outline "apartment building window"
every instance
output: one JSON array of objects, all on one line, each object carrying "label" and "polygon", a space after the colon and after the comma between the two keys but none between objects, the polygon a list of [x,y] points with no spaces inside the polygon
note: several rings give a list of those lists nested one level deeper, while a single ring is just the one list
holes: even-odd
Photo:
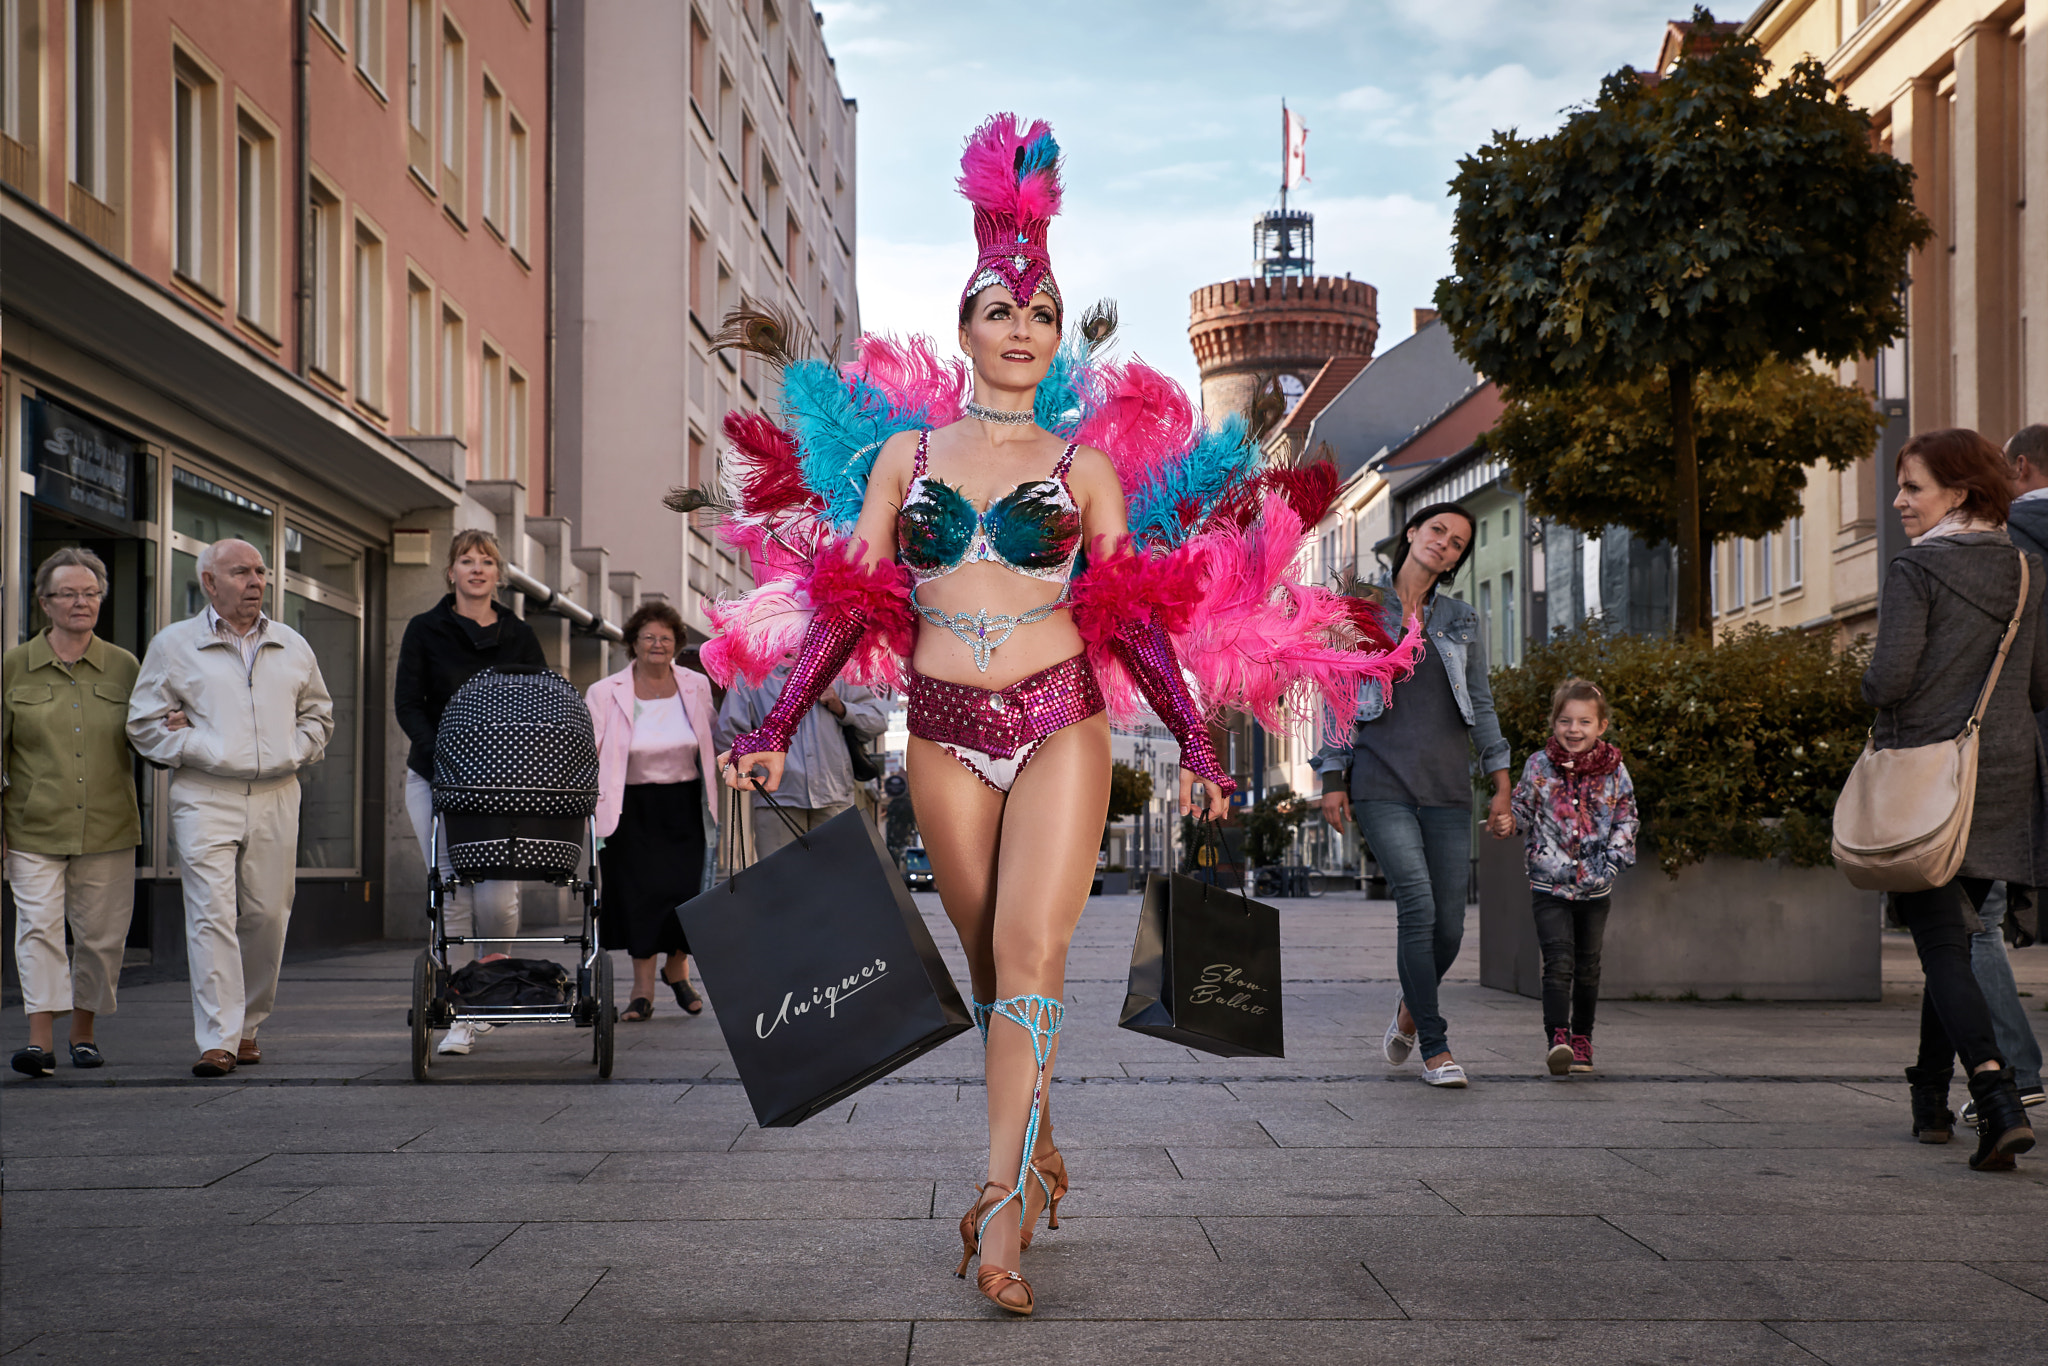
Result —
[{"label": "apartment building window", "polygon": [[[309,7],[312,18],[339,47],[345,44],[340,30],[345,26],[341,16],[341,0],[309,0]],[[373,0],[358,0],[359,9]]]},{"label": "apartment building window", "polygon": [[481,465],[484,479],[503,479],[512,477],[504,459],[504,434],[505,368],[503,355],[486,340],[482,345],[479,438]]},{"label": "apartment building window", "polygon": [[417,277],[408,274],[407,319],[407,380],[407,424],[414,433],[427,433],[433,425],[433,312],[431,287]]},{"label": "apartment building window", "polygon": [[387,0],[356,0],[354,15],[355,65],[381,97],[384,91],[384,12]]},{"label": "apartment building window", "polygon": [[706,235],[693,218],[688,227],[687,304],[691,315],[700,327],[710,331],[716,324],[709,315],[711,283],[708,277],[711,255]]},{"label": "apartment building window", "polygon": [[352,313],[352,375],[357,401],[382,413],[385,407],[384,244],[369,225],[359,220],[355,227],[352,268],[353,290]]},{"label": "apartment building window", "polygon": [[106,7],[102,0],[73,0],[73,21],[71,181],[102,200],[106,199],[109,73],[107,59],[108,31]]},{"label": "apartment building window", "polygon": [[505,236],[504,182],[505,102],[494,82],[486,74],[483,84],[483,110],[481,130],[481,183],[482,213],[485,223],[501,236]]},{"label": "apartment building window", "polygon": [[33,197],[40,197],[35,164],[36,127],[40,85],[40,0],[0,0],[0,179]]},{"label": "apartment building window", "polygon": [[530,481],[529,460],[529,386],[525,375],[508,362],[506,372],[505,459],[509,477],[525,482]]},{"label": "apartment building window", "polygon": [[244,113],[237,120],[236,183],[236,310],[239,317],[274,338],[278,335],[277,308],[277,143],[271,132]]},{"label": "apartment building window", "polygon": [[216,80],[182,52],[174,56],[172,152],[173,264],[175,273],[211,292],[217,292],[217,250],[219,214],[217,159],[220,88]]},{"label": "apartment building window", "polygon": [[440,368],[438,378],[440,406],[440,432],[467,440],[464,382],[466,377],[465,320],[461,312],[444,301],[440,317]]},{"label": "apartment building window", "polygon": [[717,137],[720,154],[726,162],[729,175],[732,162],[730,139],[735,125],[734,113],[736,98],[735,86],[730,74],[721,63],[718,74],[717,120],[714,132]]},{"label": "apartment building window", "polygon": [[443,204],[461,221],[464,215],[463,181],[466,153],[466,45],[462,33],[452,22],[444,18],[439,83],[439,156]]},{"label": "apartment building window", "polygon": [[1709,600],[1708,605],[1710,618],[1720,616],[1720,580],[1722,565],[1722,547],[1716,544],[1708,546],[1707,555],[1707,572],[1706,576]]},{"label": "apartment building window", "polygon": [[688,81],[688,93],[698,108],[701,117],[709,117],[712,112],[709,81],[712,47],[711,35],[704,21],[693,6],[689,16]]},{"label": "apartment building window", "polygon": [[773,164],[765,154],[761,157],[760,180],[762,192],[761,215],[763,233],[772,253],[779,255],[778,263],[787,269],[789,262],[785,254],[788,242],[775,232],[775,225],[783,221],[786,213],[782,184]]},{"label": "apartment building window", "polygon": [[506,218],[507,240],[514,251],[525,257],[529,251],[529,224],[531,216],[531,155],[528,129],[517,113],[508,110],[506,181],[507,211]]},{"label": "apartment building window", "polygon": [[802,96],[802,74],[793,52],[787,59],[785,85],[786,104],[791,127],[801,135],[802,129],[800,114],[804,107]]},{"label": "apartment building window", "polygon": [[1793,516],[1786,526],[1786,546],[1787,558],[1785,584],[1787,592],[1803,587],[1803,516]]},{"label": "apartment building window", "polygon": [[407,45],[407,83],[406,100],[410,167],[431,190],[433,184],[433,163],[432,118],[433,111],[432,68],[433,0],[408,0]]},{"label": "apartment building window", "polygon": [[747,207],[759,217],[759,160],[757,154],[757,135],[751,115],[743,110],[740,117],[740,170],[742,198]]},{"label": "apartment building window", "polygon": [[1747,600],[1745,588],[1745,567],[1749,552],[1749,542],[1745,540],[1734,540],[1729,543],[1730,589],[1729,600],[1731,610],[1739,610]]},{"label": "apartment building window", "polygon": [[1766,533],[1756,542],[1757,562],[1754,591],[1754,601],[1761,603],[1772,597],[1774,537],[1771,533]]},{"label": "apartment building window", "polygon": [[794,211],[785,214],[785,237],[783,258],[800,294],[808,286],[808,273],[799,271],[802,245],[802,229]]},{"label": "apartment building window", "polygon": [[1493,605],[1493,585],[1491,580],[1478,585],[1478,610],[1480,634],[1483,648],[1492,648],[1494,618]]},{"label": "apartment building window", "polygon": [[309,209],[312,261],[311,367],[337,384],[341,384],[343,268],[344,234],[342,202],[331,190],[317,180],[312,183]]},{"label": "apartment building window", "polygon": [[[1499,660],[1503,664],[1512,666],[1518,662],[1519,656],[1516,614],[1517,603],[1514,573],[1510,571],[1502,574],[1500,582],[1501,600],[1500,610],[1502,627]],[[1504,514],[1504,525],[1512,514]]]}]

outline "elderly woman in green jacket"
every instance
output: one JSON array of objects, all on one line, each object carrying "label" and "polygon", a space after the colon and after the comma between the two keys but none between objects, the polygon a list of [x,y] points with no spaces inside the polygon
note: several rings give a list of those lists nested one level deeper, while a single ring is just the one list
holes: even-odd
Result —
[{"label": "elderly woman in green jacket", "polygon": [[[12,1056],[12,1069],[33,1077],[54,1073],[54,1017],[69,1013],[69,1055],[74,1067],[102,1066],[94,1031],[98,1016],[112,1013],[134,898],[135,847],[140,843],[140,819],[125,721],[139,666],[137,658],[93,633],[107,586],[105,564],[90,551],[68,547],[52,554],[37,570],[33,588],[52,625],[0,658],[0,700],[5,722],[0,752],[6,788],[0,803],[6,873],[17,907],[16,951],[30,1043]],[[66,924],[74,947],[67,960]]]}]

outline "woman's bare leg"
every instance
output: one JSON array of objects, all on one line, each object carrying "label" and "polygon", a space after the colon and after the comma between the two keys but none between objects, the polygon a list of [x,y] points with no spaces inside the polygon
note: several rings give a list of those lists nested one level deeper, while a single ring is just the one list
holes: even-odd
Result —
[{"label": "woman's bare leg", "polygon": [[[1099,715],[1049,736],[1014,785],[1005,803],[997,859],[993,944],[996,1000],[1036,995],[1065,1001],[1065,969],[1072,936],[1091,890],[1107,806],[1110,769],[1110,735],[1107,717]],[[1006,1187],[1016,1186],[1040,1067],[1030,1031],[1001,1015],[991,1022],[986,1067],[991,1142],[988,1177]],[[1012,1269],[1018,1266],[1022,1192],[1018,1201],[989,1222],[982,1251],[984,1264]],[[1058,1040],[1050,1039],[1043,1072],[1049,1085]]]},{"label": "woman's bare leg", "polygon": [[906,753],[906,771],[920,834],[932,866],[935,886],[968,960],[973,997],[980,1001],[992,1001],[996,982],[993,937],[997,856],[1005,795],[992,790],[937,744],[911,736]]}]

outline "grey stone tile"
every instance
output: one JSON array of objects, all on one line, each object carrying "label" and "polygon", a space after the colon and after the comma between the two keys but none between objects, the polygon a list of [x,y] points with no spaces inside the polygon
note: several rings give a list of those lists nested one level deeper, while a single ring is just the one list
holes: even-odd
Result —
[{"label": "grey stone tile", "polygon": [[448,1272],[473,1266],[517,1227],[517,1223],[393,1224],[352,1226],[206,1225],[126,1229],[117,1237],[53,1239],[10,1235],[0,1241],[0,1263],[5,1265],[11,1286],[17,1273],[27,1278],[114,1275],[189,1275],[198,1267],[289,1268],[289,1275],[353,1273],[364,1268]]},{"label": "grey stone tile", "polygon": [[220,1183],[225,1187],[293,1186],[399,1186],[409,1189],[452,1188],[468,1182],[505,1183],[581,1182],[605,1157],[603,1152],[404,1152],[369,1154],[277,1154],[244,1169]]},{"label": "grey stone tile", "polygon": [[1406,1258],[1368,1265],[1409,1316],[1423,1319],[1754,1320],[1956,1319],[1995,1318],[2048,1322],[2048,1304],[1986,1274],[1952,1262],[1637,1262],[1616,1276],[1577,1276],[1571,1262],[1445,1261]]},{"label": "grey stone tile", "polygon": [[1967,1258],[1975,1267],[2048,1302],[2048,1260],[2042,1259],[2041,1224],[2036,1220],[2033,1224],[2036,1237],[2028,1251],[2034,1255],[2023,1261],[1991,1260],[1996,1254],[1988,1251],[1982,1255],[1972,1255]]},{"label": "grey stone tile", "polygon": [[[864,1149],[849,1151],[825,1150],[805,1154],[800,1169],[803,1183],[927,1178],[947,1186],[979,1180],[985,1173],[986,1145],[937,1149]],[[708,1153],[615,1152],[586,1177],[585,1184],[646,1181],[789,1180],[793,1171],[789,1157],[777,1152]],[[1068,1145],[1062,1133],[1060,1146],[1071,1171],[1089,1181],[1180,1179],[1165,1148],[1082,1148]]]},{"label": "grey stone tile", "polygon": [[[1277,1218],[1358,1214],[1436,1216],[1454,1215],[1459,1212],[1417,1179],[1385,1178],[1357,1182],[1327,1183],[1303,1179],[1291,1181],[1253,1180],[1118,1180],[1095,1177],[1074,1186],[1062,1204],[1063,1217],[1090,1215],[1202,1216],[1207,1220],[1233,1215]],[[1070,1167],[1070,1174],[1093,1177],[1078,1165]]]},{"label": "grey stone tile", "polygon": [[1223,1261],[1253,1265],[1320,1260],[1359,1260],[1378,1270],[1383,1262],[1418,1263],[1485,1261],[1543,1263],[1600,1262],[1654,1262],[1655,1254],[1607,1223],[1587,1217],[1421,1216],[1371,1214],[1356,1216],[1257,1218],[1204,1216],[1202,1222]]},{"label": "grey stone tile", "polygon": [[1610,1222],[1666,1259],[1679,1260],[1969,1261],[1980,1264],[2047,1254],[2041,1214],[1973,1214],[1964,1219],[1938,1217],[1933,1211],[1910,1214],[1845,1214],[1811,1209],[1799,1214],[1686,1215],[1682,1216],[1610,1215]]},{"label": "grey stone tile", "polygon": [[890,1219],[926,1219],[933,1205],[932,1182],[854,1182],[818,1183],[790,1180],[779,1182],[700,1183],[670,1188],[630,1183],[563,1183],[424,1186],[382,1185],[327,1186],[273,1215],[271,1222],[286,1224],[362,1224],[419,1222],[515,1222],[592,1224],[693,1219],[840,1217]]},{"label": "grey stone tile", "polygon": [[1496,1148],[1481,1152],[1465,1147],[1396,1148],[1391,1147],[1224,1149],[1177,1146],[1169,1150],[1177,1171],[1189,1180],[1246,1180],[1319,1178],[1338,1183],[1377,1179],[1412,1178],[1433,1182],[1446,1178],[1470,1178],[1482,1173],[1495,1178],[1549,1185],[1566,1183],[1594,1187],[1601,1183],[1644,1175],[1625,1158],[1603,1148],[1555,1147]]},{"label": "grey stone tile", "polygon": [[168,1328],[274,1328],[282,1324],[302,1329],[358,1324],[559,1323],[590,1290],[598,1275],[586,1268],[479,1269],[433,1273],[356,1267],[350,1274],[298,1276],[222,1275],[216,1268],[192,1266],[182,1274],[153,1273],[79,1278],[9,1276],[9,1314],[64,1326],[67,1331],[125,1329],[142,1320]]},{"label": "grey stone tile", "polygon": [[197,1154],[73,1157],[24,1157],[10,1154],[7,1163],[7,1184],[10,1190],[63,1190],[203,1187],[265,1158],[267,1153],[246,1151],[216,1155]]},{"label": "grey stone tile", "polygon": [[1822,1361],[1848,1366],[1923,1366],[1927,1363],[2022,1360],[2048,1349],[2048,1326],[2027,1321],[1923,1322],[1783,1323],[1773,1325],[1780,1334]]},{"label": "grey stone tile", "polygon": [[199,1190],[10,1191],[6,1201],[7,1232],[149,1227],[174,1227],[252,1224],[287,1207],[307,1194],[307,1188],[232,1188],[216,1187]]},{"label": "grey stone tile", "polygon": [[1063,1321],[1034,1317],[1022,1323],[970,1322],[918,1323],[911,1347],[910,1366],[1015,1366],[1018,1362],[1070,1364],[1198,1359],[1206,1366],[1330,1366],[1333,1362],[1391,1366],[1422,1361],[1435,1366],[1584,1366],[1588,1363],[1625,1362],[1649,1366],[1812,1366],[1811,1356],[1759,1323],[1619,1323],[1428,1324],[1408,1322],[1310,1321],[1260,1323],[1255,1330],[1199,1331],[1184,1323]]},{"label": "grey stone tile", "polygon": [[[695,1366],[753,1366],[766,1361],[782,1366],[901,1366],[909,1346],[910,1324],[833,1322],[798,1324],[722,1323],[679,1339],[674,1323],[618,1314],[607,1320],[581,1315],[565,1325],[470,1323],[459,1329],[459,1353],[467,1359],[513,1366],[558,1366],[565,1361],[655,1362],[675,1359],[680,1352]],[[426,1366],[455,1356],[455,1335],[424,1334],[418,1326],[349,1324],[328,1326],[310,1336],[287,1328],[151,1329],[85,1333],[66,1331],[43,1334],[18,1359],[58,1366],[155,1366],[182,1361],[222,1366]]]}]

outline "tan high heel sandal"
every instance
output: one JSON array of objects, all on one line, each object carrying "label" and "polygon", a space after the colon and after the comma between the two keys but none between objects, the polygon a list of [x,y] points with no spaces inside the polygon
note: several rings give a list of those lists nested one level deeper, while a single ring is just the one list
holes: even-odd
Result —
[{"label": "tan high heel sandal", "polygon": [[1049,1141],[1046,1154],[1033,1157],[1030,1166],[1031,1175],[1035,1178],[1026,1190],[1026,1212],[1024,1225],[1020,1235],[1020,1250],[1028,1250],[1032,1244],[1041,1212],[1048,1215],[1048,1229],[1059,1228],[1058,1209],[1061,1200],[1069,1193],[1069,1179],[1063,1156]]},{"label": "tan high heel sandal", "polygon": [[[999,1308],[1019,1316],[1031,1314],[1036,1304],[1030,1284],[1017,1272],[984,1264],[977,1271],[976,1280],[979,1291]],[[977,1188],[977,1198],[961,1221],[960,1228],[963,1244],[963,1256],[955,1275],[964,1279],[968,1264],[979,1252],[978,1226],[988,1211],[1014,1196],[1012,1189],[990,1181]],[[1021,1303],[1003,1297],[1019,1290],[1022,1295]]]}]

